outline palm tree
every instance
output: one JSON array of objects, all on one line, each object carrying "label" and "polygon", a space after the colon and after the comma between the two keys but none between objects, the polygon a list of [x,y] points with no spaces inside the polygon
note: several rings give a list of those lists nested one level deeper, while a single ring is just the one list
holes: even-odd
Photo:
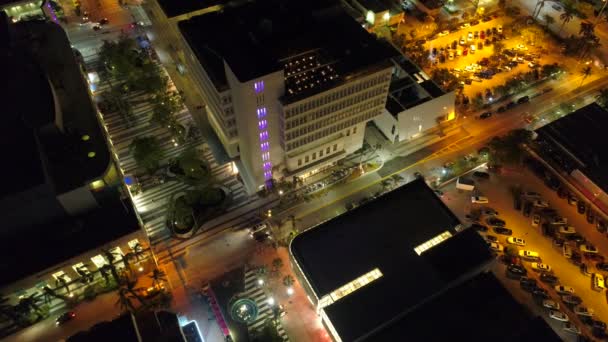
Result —
[{"label": "palm tree", "polygon": [[166,274],[165,272],[156,268],[153,271],[151,276],[149,276],[152,280],[155,288],[159,288],[159,286],[161,282],[165,282],[167,281]]},{"label": "palm tree", "polygon": [[118,291],[118,299],[116,303],[116,305],[120,307],[120,309],[124,312],[135,312],[135,308],[132,303],[131,300],[133,298],[128,288],[124,287],[120,287]]},{"label": "palm tree", "polygon": [[20,299],[18,306],[18,307],[22,307],[24,314],[25,312],[27,316],[33,309],[40,320],[44,317],[38,304],[38,293],[34,293],[26,297]]},{"label": "palm tree", "polygon": [[392,180],[390,179],[383,179],[380,184],[382,188],[383,191],[385,191],[389,189],[392,184]]},{"label": "palm tree", "polygon": [[284,264],[282,259],[280,258],[276,258],[272,261],[272,265],[275,271],[279,271],[283,266]]},{"label": "palm tree", "polygon": [[66,296],[61,295],[56,292],[55,289],[50,288],[49,286],[45,286],[43,289],[44,294],[47,299],[45,299],[45,301],[50,302],[51,301],[47,298],[51,297],[59,299],[64,301],[68,301],[68,297]]},{"label": "palm tree", "polygon": [[71,295],[71,290],[69,287],[69,285],[65,278],[65,276],[58,276],[56,280],[56,286],[60,286],[60,285],[64,287],[66,291],[66,294]]},{"label": "palm tree", "polygon": [[99,270],[107,285],[109,284],[109,280],[110,280],[108,272],[109,272],[108,269],[109,268],[108,265],[103,265]]},{"label": "palm tree", "polygon": [[142,246],[138,241],[132,248],[132,250],[137,260],[139,261],[144,251]]},{"label": "palm tree", "polygon": [[103,249],[102,248],[101,253],[104,257],[105,258],[110,271],[115,280],[117,284],[121,284],[121,279],[114,264],[114,260],[116,259],[118,254],[111,251],[107,249]]},{"label": "palm tree", "polygon": [[295,279],[290,275],[286,275],[283,279],[283,284],[287,287],[291,287],[295,283]]},{"label": "palm tree", "polygon": [[404,177],[400,176],[402,175],[396,174],[391,177],[394,183],[394,184],[398,184],[402,182],[403,180],[404,182]]},{"label": "palm tree", "polygon": [[146,306],[146,302],[140,295],[141,292],[144,291],[144,288],[135,288],[136,282],[127,282],[124,286],[132,296],[138,300],[142,306]]},{"label": "palm tree", "polygon": [[1,296],[0,301],[0,314],[3,315],[13,322],[13,324],[19,324],[22,320],[19,312],[16,308],[15,306],[8,304],[9,300],[9,299],[3,296]]},{"label": "palm tree", "polygon": [[581,22],[579,31],[579,35],[584,38],[592,37],[595,36],[594,28],[593,24],[592,24],[588,22]]},{"label": "palm tree", "polygon": [[592,68],[589,66],[585,66],[581,71],[581,73],[583,76],[581,83],[579,86],[579,87],[583,85],[583,83],[587,77],[591,75],[592,73]]},{"label": "palm tree", "polygon": [[575,10],[573,6],[569,3],[564,3],[563,6],[563,11],[560,15],[560,17],[559,17],[562,22],[562,24],[558,33],[558,36],[561,36],[561,33],[566,23],[570,22],[574,17]]}]

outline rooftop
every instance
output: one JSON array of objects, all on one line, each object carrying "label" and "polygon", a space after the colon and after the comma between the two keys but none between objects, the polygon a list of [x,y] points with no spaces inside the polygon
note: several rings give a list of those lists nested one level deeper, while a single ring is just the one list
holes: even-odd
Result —
[{"label": "rooftop", "polygon": [[[52,222],[35,226],[23,227],[15,232],[7,232],[0,235],[0,257],[4,260],[19,260],[18,264],[10,263],[0,263],[0,285],[6,285],[47,268],[93,249],[100,248],[105,244],[139,229],[139,224],[132,205],[123,203],[117,198],[113,201],[105,201],[104,206],[77,217],[65,217]],[[32,258],[32,251],[36,251],[36,255],[44,257]]]},{"label": "rooftop", "polygon": [[[210,63],[209,59],[224,60],[241,83],[276,72],[285,72],[287,97],[303,94],[309,95],[340,83],[347,77],[387,61],[389,57],[399,53],[388,44],[378,40],[371,35],[349,16],[333,1],[316,0],[303,2],[286,2],[278,0],[261,0],[236,7],[195,17],[179,23],[180,30],[204,67],[211,66],[206,72],[214,74],[223,74],[223,65],[218,62]],[[218,75],[211,77],[220,80],[226,77]],[[228,21],[232,25],[224,25]],[[217,27],[224,28],[218,31]]]},{"label": "rooftop", "polygon": [[540,138],[565,151],[572,169],[578,169],[596,184],[608,192],[608,151],[603,137],[608,126],[608,113],[596,103],[592,103],[575,111],[536,130]]},{"label": "rooftop", "polygon": [[[0,94],[5,110],[4,123],[0,128],[0,144],[5,147],[4,156],[11,166],[4,168],[6,182],[1,191],[0,195],[14,194],[45,183],[51,184],[56,193],[62,193],[81,186],[104,173],[110,162],[110,154],[96,116],[96,112],[88,92],[86,83],[74,56],[65,32],[59,25],[38,21],[27,21],[10,25],[11,31],[5,23],[0,24],[1,47],[0,62],[4,79],[20,81],[14,82]],[[89,158],[89,152],[95,152],[94,158]],[[89,136],[87,142],[81,139],[85,135]]]},{"label": "rooftop", "polygon": [[[410,311],[458,280],[464,274],[470,273],[488,263],[493,259],[484,241],[475,231],[467,229],[457,234],[456,227],[461,223],[422,180],[415,180],[367,204],[324,223],[297,236],[291,244],[291,252],[318,298],[334,293],[344,285],[376,269],[381,273],[379,277],[346,296],[340,297],[327,307],[325,311],[343,340],[355,340]],[[412,274],[417,278],[413,282]]]},{"label": "rooftop", "polygon": [[365,9],[370,10],[375,13],[378,13],[387,10],[392,13],[397,13],[402,11],[399,5],[398,6],[399,1],[387,0],[356,0],[359,4],[365,8]]},{"label": "rooftop", "polygon": [[[561,340],[541,317],[533,318],[529,312],[511,296],[509,292],[502,286],[492,273],[482,273],[460,285],[448,290],[434,299],[397,320],[381,331],[371,336],[369,340],[386,341],[408,340],[413,341],[446,341],[453,340],[480,341],[532,341],[557,342]],[[441,320],[441,329],[437,329],[437,320]],[[474,328],[470,329],[473,322]]]}]

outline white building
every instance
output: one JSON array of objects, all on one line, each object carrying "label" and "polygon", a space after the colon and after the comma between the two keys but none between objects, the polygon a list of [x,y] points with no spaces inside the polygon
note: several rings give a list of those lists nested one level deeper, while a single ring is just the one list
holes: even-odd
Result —
[{"label": "white building", "polygon": [[402,56],[394,59],[394,79],[391,84],[386,106],[381,115],[375,118],[373,122],[390,142],[399,142],[413,139],[419,136],[424,132],[436,126],[440,122],[455,119],[455,92],[443,92],[421,69]]},{"label": "white building", "polygon": [[270,0],[247,4],[220,12],[210,13],[179,22],[178,26],[184,39],[185,63],[194,82],[206,99],[208,119],[230,157],[240,158],[242,177],[249,192],[255,192],[271,180],[286,177],[306,177],[334,163],[362,146],[366,122],[380,116],[385,107],[393,66],[389,59],[399,53],[388,45],[377,40],[338,7],[327,7],[324,1],[314,1],[286,3],[276,0]]}]

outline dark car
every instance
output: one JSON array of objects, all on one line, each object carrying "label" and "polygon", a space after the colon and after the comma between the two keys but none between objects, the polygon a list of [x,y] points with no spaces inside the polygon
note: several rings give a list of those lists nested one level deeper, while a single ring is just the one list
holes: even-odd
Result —
[{"label": "dark car", "polygon": [[99,21],[99,25],[105,25],[109,23],[109,20],[107,18],[103,18]]},{"label": "dark car", "polygon": [[580,214],[585,214],[587,209],[586,204],[584,202],[580,201],[578,201],[577,206],[577,212]]},{"label": "dark car", "polygon": [[476,223],[473,223],[470,227],[475,230],[481,232],[486,232],[488,231],[488,227],[487,226]]},{"label": "dark car", "polygon": [[578,243],[584,242],[585,240],[585,239],[582,235],[578,233],[573,233],[575,234],[564,234],[564,239],[570,241],[574,241]]},{"label": "dark car", "polygon": [[529,96],[524,96],[520,98],[517,101],[518,104],[522,104],[530,101],[530,100]]},{"label": "dark car", "polygon": [[604,256],[601,255],[596,253],[584,253],[583,255],[586,260],[597,262],[602,262],[605,260]]},{"label": "dark car", "polygon": [[586,218],[588,223],[593,224],[595,223],[595,217],[596,217],[592,210],[588,210],[587,213]]},{"label": "dark car", "polygon": [[541,282],[553,285],[554,284],[558,283],[558,277],[548,273],[541,273],[540,277],[538,278],[542,281]]},{"label": "dark car", "polygon": [[521,278],[520,279],[520,287],[524,290],[528,292],[532,292],[538,288],[537,283],[535,279],[527,278],[528,277],[523,277]]},{"label": "dark car", "polygon": [[602,220],[598,219],[596,225],[596,229],[601,233],[605,233],[607,231],[607,227],[605,222]]},{"label": "dark car", "polygon": [[557,247],[561,247],[563,246],[565,242],[564,239],[560,238],[554,238],[553,241],[553,245]]},{"label": "dark car", "polygon": [[507,271],[513,274],[524,276],[527,274],[527,271],[523,266],[515,264],[511,264],[507,266]]},{"label": "dark car", "polygon": [[62,325],[63,324],[75,318],[75,313],[70,311],[63,314],[58,317],[57,318],[55,322],[56,326]]},{"label": "dark car", "polygon": [[499,113],[505,112],[507,110],[506,107],[502,106],[501,106],[497,108],[496,112]]},{"label": "dark car", "polygon": [[553,237],[555,236],[555,230],[553,226],[547,223],[543,223],[541,227],[542,231],[542,233],[544,236]]},{"label": "dark car", "polygon": [[538,298],[546,299],[550,298],[550,297],[547,290],[541,288],[537,288],[532,291],[532,295]]},{"label": "dark car", "polygon": [[472,175],[477,178],[482,179],[488,179],[490,178],[490,174],[486,172],[478,171],[474,171]]},{"label": "dark car", "polygon": [[265,231],[260,231],[255,233],[254,232],[253,238],[258,242],[263,242],[272,238],[269,232]]},{"label": "dark car", "polygon": [[603,271],[608,271],[608,263],[602,262],[596,264],[596,268]]},{"label": "dark car", "polygon": [[491,117],[492,116],[492,112],[485,112],[479,115],[480,120],[481,119],[486,119]]},{"label": "dark car", "polygon": [[573,263],[574,265],[579,266],[582,264],[582,256],[580,253],[573,251],[571,256],[569,259],[569,261]]},{"label": "dark car", "polygon": [[98,31],[101,30],[101,26],[99,25],[95,25],[92,27],[94,31]]},{"label": "dark car", "polygon": [[533,206],[532,202],[528,201],[525,201],[523,208],[523,215],[526,217],[530,217]]},{"label": "dark car", "polygon": [[573,305],[578,305],[582,303],[582,299],[580,297],[573,295],[566,295],[562,297],[562,301],[565,303]]},{"label": "dark car", "polygon": [[594,328],[600,329],[602,330],[606,330],[607,326],[605,322],[593,319],[590,325]]},{"label": "dark car", "polygon": [[517,196],[514,196],[514,209],[518,211],[522,209],[522,201],[521,197]]},{"label": "dark car", "polygon": [[592,327],[591,331],[593,336],[599,339],[605,339],[608,335],[605,330],[605,329],[598,328],[596,327]]},{"label": "dark car", "polygon": [[545,183],[549,188],[555,191],[557,191],[561,186],[561,182],[557,179],[552,177],[548,177],[547,179],[546,177]]},{"label": "dark car", "polygon": [[491,217],[486,219],[486,223],[491,226],[498,227],[504,227],[506,224],[507,223],[503,220],[496,217]]},{"label": "dark car", "polygon": [[510,101],[512,102],[507,103],[506,106],[507,109],[511,109],[515,107],[517,104],[517,103]]},{"label": "dark car", "polygon": [[496,234],[511,236],[512,234],[512,230],[504,227],[494,227],[494,232],[498,233]]},{"label": "dark car", "polygon": [[478,25],[480,22],[479,20],[473,20],[475,21],[471,21],[470,24],[472,26]]},{"label": "dark car", "polygon": [[496,236],[492,235],[486,235],[485,238],[486,241],[491,242],[498,242],[498,238]]},{"label": "dark car", "polygon": [[563,199],[567,197],[568,196],[568,192],[565,188],[561,187],[557,190],[557,193],[558,197]]}]

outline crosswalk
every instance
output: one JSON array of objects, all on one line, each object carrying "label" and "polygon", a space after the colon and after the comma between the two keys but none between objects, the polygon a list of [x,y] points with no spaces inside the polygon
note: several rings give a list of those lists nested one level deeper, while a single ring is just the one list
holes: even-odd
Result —
[{"label": "crosswalk", "polygon": [[[165,223],[165,217],[168,200],[175,194],[183,193],[193,187],[181,182],[171,181],[161,183],[138,168],[129,148],[134,138],[146,136],[153,136],[158,139],[164,151],[163,164],[178,157],[181,153],[191,148],[196,149],[199,155],[204,157],[210,167],[214,178],[218,184],[231,191],[232,201],[228,210],[254,201],[257,196],[248,196],[243,186],[232,173],[232,164],[228,163],[221,165],[216,162],[209,147],[200,134],[196,135],[184,144],[176,144],[172,139],[170,132],[165,128],[153,123],[149,119],[152,113],[152,106],[150,102],[150,95],[140,92],[125,93],[124,98],[133,103],[133,116],[130,123],[125,122],[124,118],[117,112],[110,112],[102,113],[103,122],[107,130],[121,168],[125,175],[135,176],[141,185],[142,191],[134,197],[134,203],[140,215],[152,245],[156,245],[171,239],[171,234]],[[110,84],[120,84],[122,79],[112,77],[108,80],[102,80],[95,91],[96,102],[100,99],[102,94],[110,89]],[[101,69],[97,54],[83,55],[87,71],[97,71]],[[177,121],[186,128],[196,126],[188,111],[184,108],[176,117]]]},{"label": "crosswalk", "polygon": [[[255,321],[248,324],[248,330],[251,332],[262,329],[267,320],[273,317],[272,310],[268,302],[268,298],[263,288],[258,285],[257,277],[253,269],[250,269],[245,272],[245,290],[242,296],[254,300],[258,308],[258,315]],[[290,341],[284,329],[280,323],[277,327],[277,331],[280,337],[285,341]]]}]

